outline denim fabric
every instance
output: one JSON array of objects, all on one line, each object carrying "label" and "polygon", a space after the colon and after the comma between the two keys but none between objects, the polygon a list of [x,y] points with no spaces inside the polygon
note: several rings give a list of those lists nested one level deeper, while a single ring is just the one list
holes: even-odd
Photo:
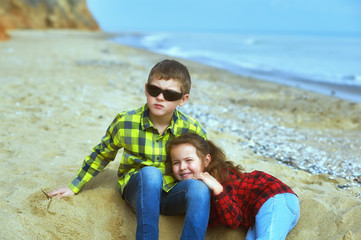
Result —
[{"label": "denim fabric", "polygon": [[278,194],[271,198],[266,201],[262,206],[256,216],[256,221],[254,227],[249,229],[247,233],[246,240],[251,240],[255,239],[260,240],[271,240],[286,239],[287,234],[292,230],[297,223],[300,215],[300,211],[299,200],[297,196],[288,192],[283,194]]},{"label": "denim fabric", "polygon": [[162,190],[162,175],[159,169],[152,167],[144,167],[136,174],[131,177],[124,191],[124,198],[136,213],[137,221],[136,239],[159,239],[159,214],[170,215],[176,215],[185,214],[185,219],[181,239],[185,240],[192,239],[204,239],[208,223],[210,206],[210,190],[202,181],[190,179],[178,183],[167,193]]},{"label": "denim fabric", "polygon": [[162,178],[162,174],[160,170],[154,167],[144,167],[136,174],[131,177],[124,191],[124,198],[133,209],[136,213],[137,221],[136,240],[145,239],[158,239],[159,235],[159,230],[158,226],[159,222],[160,202],[160,197],[161,197],[163,181]]},{"label": "denim fabric", "polygon": [[185,213],[185,219],[181,239],[184,240],[192,239],[190,240],[204,239],[206,232],[209,218],[210,204],[210,189],[200,180],[189,179],[178,183],[167,193],[163,192],[161,203],[161,214],[166,215],[177,215]]}]

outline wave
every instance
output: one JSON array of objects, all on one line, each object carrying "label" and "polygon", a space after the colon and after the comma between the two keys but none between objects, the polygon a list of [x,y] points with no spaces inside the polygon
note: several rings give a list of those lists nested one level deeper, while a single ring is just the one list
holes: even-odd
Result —
[{"label": "wave", "polygon": [[361,39],[351,39],[292,36],[256,36],[233,34],[158,33],[148,33],[138,34],[123,34],[118,36],[113,40],[120,43],[175,57],[184,58],[227,70],[240,75],[258,78],[298,87],[307,83],[324,84],[340,90],[340,85],[361,87],[361,73],[359,67],[361,52]]}]

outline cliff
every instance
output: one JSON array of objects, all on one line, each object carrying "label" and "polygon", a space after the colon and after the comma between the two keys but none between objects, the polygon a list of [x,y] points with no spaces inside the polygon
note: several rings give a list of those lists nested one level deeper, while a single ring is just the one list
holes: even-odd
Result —
[{"label": "cliff", "polygon": [[0,39],[5,40],[10,36],[6,32],[7,29],[36,29],[59,28],[63,28],[95,30],[99,30],[99,26],[92,16],[89,10],[88,11],[86,0],[34,0],[30,1],[26,0],[0,0]]}]

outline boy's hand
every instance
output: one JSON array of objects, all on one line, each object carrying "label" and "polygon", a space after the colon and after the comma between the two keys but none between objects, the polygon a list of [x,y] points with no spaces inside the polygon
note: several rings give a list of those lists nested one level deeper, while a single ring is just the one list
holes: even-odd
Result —
[{"label": "boy's hand", "polygon": [[223,193],[223,186],[212,176],[207,172],[201,172],[203,173],[196,174],[194,177],[194,179],[202,180],[209,188],[212,191],[213,195],[219,195],[222,191]]},{"label": "boy's hand", "polygon": [[63,197],[75,195],[75,193],[68,187],[62,187],[64,188],[60,188],[53,191],[47,194],[52,197],[57,196],[59,198],[63,198]]}]

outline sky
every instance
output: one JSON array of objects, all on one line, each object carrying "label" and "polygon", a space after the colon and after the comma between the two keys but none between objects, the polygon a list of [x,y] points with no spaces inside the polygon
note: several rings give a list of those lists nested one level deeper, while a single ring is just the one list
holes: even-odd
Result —
[{"label": "sky", "polygon": [[201,32],[268,32],[291,33],[329,33],[357,35],[361,36],[361,0],[100,0],[87,0],[88,6],[103,31],[118,32],[125,31],[129,32],[156,31]]}]

